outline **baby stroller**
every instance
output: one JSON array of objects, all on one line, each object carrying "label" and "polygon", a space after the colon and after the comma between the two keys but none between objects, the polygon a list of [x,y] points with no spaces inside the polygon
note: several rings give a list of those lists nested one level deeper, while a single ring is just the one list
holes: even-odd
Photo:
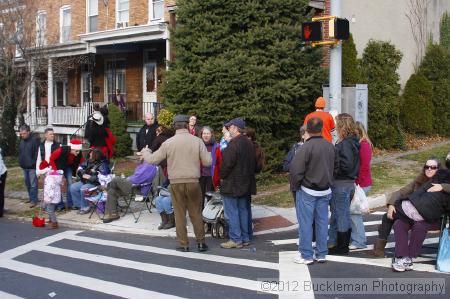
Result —
[{"label": "baby stroller", "polygon": [[217,238],[226,238],[228,234],[228,230],[225,219],[224,214],[223,200],[219,192],[207,192],[205,196],[206,196],[207,202],[202,212],[203,220],[205,224],[205,233],[210,229],[212,237]]}]

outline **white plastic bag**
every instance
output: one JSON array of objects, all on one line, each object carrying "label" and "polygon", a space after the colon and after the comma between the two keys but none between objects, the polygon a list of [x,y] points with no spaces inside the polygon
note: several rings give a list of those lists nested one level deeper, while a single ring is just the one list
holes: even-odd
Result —
[{"label": "white plastic bag", "polygon": [[370,211],[368,200],[363,189],[358,185],[355,185],[355,193],[350,205],[350,214],[368,214]]}]

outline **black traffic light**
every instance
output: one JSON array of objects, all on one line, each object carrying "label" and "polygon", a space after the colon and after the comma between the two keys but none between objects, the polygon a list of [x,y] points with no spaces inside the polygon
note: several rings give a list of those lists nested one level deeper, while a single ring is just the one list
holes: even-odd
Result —
[{"label": "black traffic light", "polygon": [[314,21],[312,22],[306,22],[302,23],[302,41],[306,42],[321,41],[322,39],[322,22],[318,21]]},{"label": "black traffic light", "polygon": [[346,19],[341,18],[337,18],[335,21],[335,38],[341,40],[345,40],[349,39],[349,21]]}]

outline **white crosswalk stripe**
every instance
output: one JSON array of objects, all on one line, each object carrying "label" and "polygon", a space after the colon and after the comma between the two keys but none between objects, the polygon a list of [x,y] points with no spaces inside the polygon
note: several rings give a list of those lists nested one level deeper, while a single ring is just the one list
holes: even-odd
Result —
[{"label": "white crosswalk stripe", "polygon": [[[292,238],[290,239],[279,239],[269,240],[273,245],[277,246],[293,244],[298,245],[299,241],[298,238]],[[377,225],[381,224],[381,220],[373,220],[371,221],[365,221],[364,224],[365,227]],[[432,237],[425,239],[424,244],[435,244],[439,242],[439,238]],[[371,231],[366,231],[365,233],[366,237],[373,237],[378,236],[378,230],[373,230]],[[380,211],[376,211],[371,213],[371,215],[376,216],[381,219],[385,212]],[[367,248],[362,249],[352,250],[353,251],[358,251],[373,250],[373,244],[368,244]],[[396,243],[391,242],[387,244],[386,248],[394,248]],[[390,233],[393,235],[393,232]]]},{"label": "white crosswalk stripe", "polygon": [[[249,269],[262,269],[271,270],[277,276],[279,265],[275,263],[246,259],[227,257],[217,255],[191,252],[187,253],[182,253],[174,250],[150,246],[79,236],[80,231],[67,231],[20,246],[4,252],[0,254],[0,268],[6,269],[32,276],[46,279],[52,281],[102,293],[127,298],[184,298],[178,296],[163,293],[121,283],[73,273],[64,270],[52,268],[35,263],[21,261],[16,259],[28,253],[40,254],[40,253],[72,259],[79,261],[87,261],[96,265],[111,266],[135,270],[145,273],[157,274],[199,283],[207,283],[216,285],[224,288],[231,287],[253,292],[275,293],[274,291],[261,289],[261,284],[256,278],[250,279],[223,274],[213,273],[221,270],[221,265],[243,266]],[[52,243],[67,240],[73,242],[104,246],[121,250],[137,251],[150,254],[154,254],[191,260],[206,261],[217,265],[207,272],[197,271],[176,266],[167,266],[156,263],[143,262],[122,258],[112,257],[107,255],[90,253],[79,249],[75,250],[57,247]],[[0,292],[0,298],[21,298],[9,293]]]}]

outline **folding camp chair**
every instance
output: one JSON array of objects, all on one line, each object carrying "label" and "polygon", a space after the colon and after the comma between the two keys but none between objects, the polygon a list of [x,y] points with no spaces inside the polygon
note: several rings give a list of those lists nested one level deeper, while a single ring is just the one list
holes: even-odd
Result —
[{"label": "folding camp chair", "polygon": [[[140,184],[133,184],[131,193],[126,196],[121,197],[119,200],[119,207],[122,211],[121,213],[121,217],[125,216],[129,211],[133,216],[136,224],[138,222],[142,214],[145,209],[152,213],[151,208],[155,206],[154,199],[158,192],[157,188],[152,187],[161,185],[163,180],[165,179],[162,170],[162,168],[158,166],[157,169],[157,173],[151,182],[147,182]],[[150,189],[147,194],[143,195],[139,193],[142,187],[146,187],[150,185]]]},{"label": "folding camp chair", "polygon": [[[444,229],[446,229],[447,224],[450,219],[450,212],[445,212],[441,217],[441,225],[439,230],[428,231],[427,233],[430,234],[439,234],[439,241],[437,245],[431,245],[423,244],[422,246],[423,248],[439,250],[439,245],[442,237],[442,233]],[[433,257],[437,256],[438,252],[435,254],[420,254],[421,257],[428,257],[432,256]]]}]

